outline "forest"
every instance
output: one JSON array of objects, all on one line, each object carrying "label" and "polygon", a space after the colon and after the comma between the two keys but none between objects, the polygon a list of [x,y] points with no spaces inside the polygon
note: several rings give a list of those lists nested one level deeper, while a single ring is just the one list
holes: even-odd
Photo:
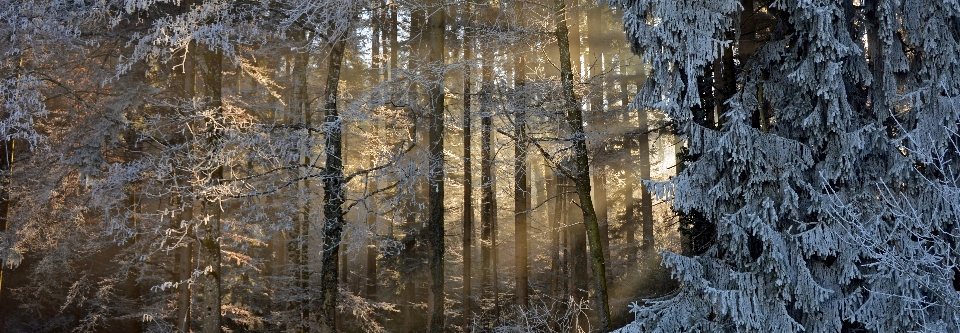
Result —
[{"label": "forest", "polygon": [[960,2],[929,0],[700,0],[494,0],[472,1],[410,0],[0,0],[0,311],[1,332],[960,332]]}]

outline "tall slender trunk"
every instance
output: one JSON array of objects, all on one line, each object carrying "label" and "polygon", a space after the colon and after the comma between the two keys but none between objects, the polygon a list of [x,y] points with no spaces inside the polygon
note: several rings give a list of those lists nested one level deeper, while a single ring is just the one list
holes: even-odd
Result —
[{"label": "tall slender trunk", "polygon": [[571,203],[571,196],[567,193],[569,179],[558,173],[556,181],[559,202],[558,213],[559,213],[558,220],[559,227],[557,231],[559,236],[558,268],[557,299],[561,301],[559,308],[558,313],[566,314],[569,304],[567,302],[572,295],[570,287],[570,234],[569,227],[572,223],[572,218],[569,212]]},{"label": "tall slender trunk", "polygon": [[596,202],[596,208],[602,244],[604,251],[604,259],[608,264],[610,261],[610,253],[609,249],[610,245],[609,230],[608,208],[606,186],[606,172],[598,166],[594,179],[595,186],[594,189],[594,195]]},{"label": "tall slender trunk", "polygon": [[[494,187],[492,171],[493,165],[493,154],[491,144],[493,134],[492,130],[491,97],[491,83],[492,71],[485,58],[482,67],[482,77],[480,114],[481,118],[481,229],[481,262],[482,266],[481,281],[484,299],[491,299],[493,285],[496,281],[491,281],[492,273],[495,269],[495,262],[493,258],[493,238],[496,209],[494,199]],[[490,323],[485,323],[485,327],[489,327]],[[489,319],[489,312],[484,317]]]},{"label": "tall slender trunk", "polygon": [[[407,59],[407,69],[417,68],[424,56],[423,35],[426,22],[426,11],[422,8],[414,8],[410,13],[409,36],[411,36],[407,42],[409,46],[409,55]],[[417,307],[423,300],[423,294],[419,292],[421,281],[414,278],[408,278],[404,289],[408,294],[403,299],[406,303],[406,308],[400,311],[404,313],[405,319],[403,324],[404,332],[411,332],[415,330],[421,330],[425,316]],[[420,240],[420,228],[422,224],[418,223],[425,215],[420,202],[427,194],[426,184],[423,180],[418,178],[413,185],[413,192],[407,200],[406,205],[406,228],[418,231],[416,235],[407,234],[413,236],[412,243],[417,244]],[[417,155],[419,158],[423,145],[422,131],[418,127],[422,126],[419,112],[407,107],[408,117],[411,125],[407,133],[417,148]],[[419,92],[422,88],[422,84],[413,81],[409,90]],[[424,247],[412,246],[408,248],[420,250]],[[420,163],[419,159],[410,163]],[[414,254],[413,250],[408,252],[410,254]]]},{"label": "tall slender trunk", "polygon": [[[292,263],[295,293],[295,301],[290,303],[298,317],[295,326],[299,332],[304,333],[310,330],[310,312],[309,301],[311,297],[308,292],[310,275],[309,262],[309,238],[311,219],[312,192],[310,179],[305,179],[299,184],[302,198],[300,218],[295,221],[288,248]],[[305,173],[310,172],[311,168],[307,167],[312,161],[313,147],[313,136],[309,129],[312,125],[312,113],[309,106],[307,74],[309,70],[309,53],[304,50],[295,54],[291,73],[293,81],[292,112],[298,116],[303,127],[300,154],[301,162]],[[306,32],[299,31],[296,40],[302,43],[307,44]]]},{"label": "tall slender trunk", "polygon": [[[471,63],[473,56],[471,31],[465,29],[463,40],[464,79],[463,96],[463,164],[464,172],[463,213],[462,217],[463,225],[462,248],[463,254],[463,288],[462,303],[464,308],[463,315],[463,327],[469,327],[472,321],[472,303],[471,298],[472,286],[471,282],[472,272],[472,247],[474,227],[472,167],[472,119],[471,114],[472,92]],[[467,3],[467,12],[470,12],[471,5]]]},{"label": "tall slender trunk", "polygon": [[337,332],[336,321],[336,304],[338,296],[339,278],[339,256],[344,220],[343,212],[344,192],[343,158],[342,151],[342,123],[337,109],[341,68],[345,46],[344,36],[336,36],[337,40],[333,43],[329,59],[328,75],[326,84],[324,104],[325,118],[325,165],[321,179],[323,183],[324,195],[323,213],[324,218],[323,233],[323,244],[320,293],[321,330],[325,332]]},{"label": "tall slender trunk", "polygon": [[[514,143],[514,190],[515,218],[515,258],[516,272],[515,276],[517,305],[526,309],[529,295],[528,270],[528,255],[527,232],[531,202],[531,189],[528,181],[527,160],[526,108],[524,97],[519,95],[515,104],[515,131],[516,139]],[[520,93],[524,87],[526,72],[523,54],[518,52],[515,56],[515,89]]]},{"label": "tall slender trunk", "polygon": [[[444,166],[443,149],[444,113],[444,103],[445,99],[443,73],[444,60],[445,11],[441,9],[432,12],[428,18],[427,25],[429,55],[428,60],[431,66],[437,66],[431,72],[429,91],[430,111],[427,117],[430,155],[429,202],[428,236],[430,248],[429,262],[431,279],[429,291],[428,310],[430,314],[429,332],[442,332],[444,328],[444,252],[445,248],[444,239]],[[442,6],[440,2],[436,0],[435,5]]]},{"label": "tall slender trunk", "polygon": [[[370,235],[366,250],[365,282],[364,293],[365,297],[372,301],[376,301],[378,287],[377,274],[378,262],[377,264],[378,251],[376,239],[376,232],[378,216],[378,211],[374,198],[370,197],[365,203],[367,210],[366,224]],[[376,79],[379,81],[383,79],[383,74],[382,67],[385,62],[386,58],[381,50],[381,46],[385,51],[386,47],[382,42],[386,40],[387,32],[384,31],[383,23],[385,14],[383,8],[377,8],[374,12],[373,20],[372,24],[373,32],[371,36],[371,68],[377,69]],[[378,187],[377,181],[367,174],[367,190],[371,193],[376,192]],[[369,164],[371,168],[375,165],[375,160],[372,154],[369,158]],[[382,4],[388,4],[387,0],[382,2]],[[390,26],[385,29],[392,29]],[[391,64],[387,63],[388,68]],[[376,1],[380,4],[382,1]]]},{"label": "tall slender trunk", "polygon": [[590,247],[590,254],[591,266],[594,277],[594,293],[599,322],[599,329],[603,332],[610,332],[610,320],[602,243],[596,213],[590,196],[591,192],[591,183],[589,171],[589,160],[584,128],[583,114],[574,91],[573,70],[570,59],[571,53],[566,21],[564,19],[566,8],[563,0],[554,0],[556,34],[560,54],[562,94],[564,99],[568,126],[570,127],[573,147],[575,169],[571,171],[579,199],[587,236]]},{"label": "tall slender trunk", "polygon": [[[199,259],[204,272],[200,277],[200,284],[203,295],[201,314],[202,329],[204,333],[216,333],[221,332],[222,321],[221,316],[221,278],[220,225],[221,211],[219,198],[208,198],[203,198],[203,213],[208,217],[208,221],[201,227]],[[204,81],[210,101],[206,108],[215,110],[215,121],[222,121],[222,50],[211,50],[205,45],[201,45],[205,68]],[[219,125],[211,123],[207,125],[207,131],[211,134],[211,139],[208,143],[211,149],[218,150],[222,134],[219,129]],[[223,178],[223,165],[217,165],[211,174],[208,186],[217,186]]]},{"label": "tall slender trunk", "polygon": [[177,278],[180,283],[178,287],[178,294],[176,312],[177,319],[176,326],[179,332],[189,332],[190,328],[192,293],[191,283],[186,282],[192,277],[193,269],[194,246],[192,241],[189,241],[193,238],[192,227],[192,222],[194,215],[194,202],[181,202],[183,209],[180,220],[187,221],[186,239],[186,243],[178,250],[176,258],[177,266]]},{"label": "tall slender trunk", "polygon": [[[183,209],[180,220],[188,222],[185,224],[186,242],[178,251],[175,259],[177,263],[177,279],[182,283],[178,286],[177,311],[176,310],[177,320],[176,324],[179,332],[189,332],[190,328],[192,293],[191,283],[186,283],[192,276],[193,270],[194,244],[192,240],[194,238],[192,224],[195,202],[190,198],[181,196],[178,203]],[[182,84],[182,99],[187,100],[192,99],[196,92],[195,64],[193,55],[186,52],[183,63]],[[180,224],[175,228],[181,228]],[[197,45],[191,44],[192,48]]]},{"label": "tall slender trunk", "polygon": [[640,134],[638,139],[639,151],[639,168],[641,181],[639,185],[641,194],[639,212],[642,219],[642,236],[643,238],[641,248],[647,254],[651,254],[654,250],[654,219],[652,215],[652,199],[647,187],[641,180],[650,180],[650,144],[649,139],[647,110],[637,110],[639,117],[639,128]]},{"label": "tall slender trunk", "polygon": [[[124,277],[123,292],[124,296],[131,301],[128,311],[129,314],[136,314],[141,308],[141,291],[138,282],[138,278],[141,273],[139,268],[136,263],[136,260],[131,260],[130,266],[126,272]],[[138,232],[138,221],[137,217],[140,212],[141,201],[139,197],[136,193],[136,188],[128,188],[126,195],[129,201],[126,204],[130,212],[130,221],[132,230],[134,230],[134,236],[130,245],[135,244],[139,241]],[[137,333],[143,331],[142,321],[136,316],[123,320],[120,326],[124,332]],[[128,144],[128,151],[133,152],[141,150],[136,144],[136,138],[134,134],[130,133]]]},{"label": "tall slender trunk", "polygon": [[[636,186],[634,177],[627,177],[624,188],[625,204],[625,218],[621,227],[624,232],[624,242],[626,245],[626,262],[635,262],[637,249],[636,244],[636,228],[643,223],[637,223],[641,218],[641,214],[635,197],[633,193]],[[628,82],[629,74],[627,65],[621,62],[620,67],[620,78],[619,82],[621,103],[623,107],[624,117],[628,123],[634,118],[630,106],[631,100]],[[631,134],[626,134],[624,139],[630,147],[638,146],[639,139]]]},{"label": "tall slender trunk", "polygon": [[545,167],[544,173],[546,186],[547,197],[549,201],[547,209],[547,219],[549,224],[550,236],[550,245],[549,249],[550,257],[550,296],[559,299],[559,263],[560,259],[559,254],[560,248],[559,237],[559,233],[562,202],[562,197],[558,196],[558,176],[544,165]]},{"label": "tall slender trunk", "polygon": [[388,8],[390,11],[389,15],[390,23],[387,29],[389,29],[388,35],[389,39],[389,59],[387,75],[387,80],[392,79],[392,70],[398,66],[398,52],[400,47],[397,33],[399,28],[398,19],[398,7],[394,0],[389,0]]},{"label": "tall slender trunk", "polygon": [[[604,94],[606,90],[605,70],[607,65],[606,60],[610,57],[605,57],[601,50],[604,46],[602,37],[605,31],[602,19],[603,6],[591,6],[587,12],[587,25],[588,33],[587,43],[589,51],[587,58],[590,75],[590,79],[596,83],[590,85],[593,90],[590,95],[590,110],[592,114],[591,121],[601,128],[607,126],[607,118],[603,116],[604,100]],[[606,178],[605,169],[605,162],[601,160],[607,154],[606,147],[602,146],[599,150],[600,158],[593,160],[594,188],[593,188],[597,214],[603,248],[609,250],[609,240],[608,215],[605,182]],[[610,262],[610,251],[604,251],[604,262]]]},{"label": "tall slender trunk", "polygon": [[[366,272],[365,297],[372,301],[377,301],[378,285],[377,275],[378,267],[377,261],[379,253],[376,240],[379,210],[373,197],[367,199],[366,205],[367,207],[367,225],[370,235],[370,239],[367,245],[366,258]],[[377,180],[368,176],[367,185],[368,191],[372,193],[377,191],[379,186]],[[369,161],[371,166],[375,165],[374,158],[371,156]]]}]

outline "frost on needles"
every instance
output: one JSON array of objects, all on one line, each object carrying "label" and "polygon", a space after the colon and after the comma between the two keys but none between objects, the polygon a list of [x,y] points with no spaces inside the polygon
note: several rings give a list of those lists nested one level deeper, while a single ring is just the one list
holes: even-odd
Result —
[{"label": "frost on needles", "polygon": [[691,1],[611,0],[611,4],[623,9],[625,30],[636,51],[652,66],[647,82],[633,102],[639,107],[661,109],[670,115],[688,147],[682,172],[670,181],[652,184],[657,195],[672,200],[677,214],[699,214],[706,229],[713,230],[702,251],[683,253],[662,252],[663,262],[682,286],[669,297],[636,303],[631,310],[637,318],[621,332],[960,332],[960,271],[958,267],[960,135],[960,4],[954,1]]}]

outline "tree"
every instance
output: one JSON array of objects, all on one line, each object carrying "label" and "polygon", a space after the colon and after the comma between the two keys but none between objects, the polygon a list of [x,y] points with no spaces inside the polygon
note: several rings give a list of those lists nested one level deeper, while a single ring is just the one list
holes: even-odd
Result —
[{"label": "tree", "polygon": [[[463,155],[463,204],[462,227],[463,275],[463,292],[461,301],[463,305],[463,323],[464,327],[470,326],[473,319],[472,310],[473,306],[471,297],[472,291],[472,257],[474,228],[472,146],[472,115],[473,87],[472,74],[473,46],[472,31],[466,27],[463,32],[462,46],[464,71],[463,76],[463,113],[462,117]],[[466,7],[467,12],[471,12],[472,6],[467,2]],[[468,20],[468,25],[472,22]]]},{"label": "tree", "polygon": [[[689,256],[663,251],[663,262],[683,286],[671,297],[633,306],[637,320],[623,331],[776,331],[780,332],[895,331],[956,331],[960,326],[951,268],[956,267],[952,237],[942,232],[955,229],[955,200],[944,200],[955,184],[932,170],[943,170],[944,156],[954,154],[958,122],[957,99],[960,83],[952,74],[959,70],[955,55],[960,44],[957,10],[938,3],[898,3],[882,1],[817,3],[767,2],[744,0],[686,4],[645,1],[612,3],[624,9],[625,27],[636,49],[654,68],[637,100],[641,105],[665,110],[687,140],[689,159],[680,175],[665,183],[651,183],[655,194],[672,200],[675,211],[699,215],[715,229],[711,240]],[[716,122],[705,124],[702,106],[704,93],[697,77],[712,77]]]},{"label": "tree", "polygon": [[429,53],[428,58],[431,74],[427,78],[429,84],[429,103],[430,109],[427,117],[429,148],[429,205],[428,234],[430,253],[429,259],[430,273],[430,298],[428,303],[430,316],[429,328],[430,332],[444,332],[444,229],[444,177],[444,111],[445,95],[444,90],[445,32],[446,28],[445,19],[446,14],[441,1],[432,3],[438,8],[433,8],[427,19],[427,30]]},{"label": "tree", "polygon": [[591,198],[591,182],[589,168],[589,161],[584,128],[584,120],[579,102],[573,89],[573,71],[570,59],[570,48],[565,15],[565,4],[563,0],[554,0],[554,7],[555,32],[560,53],[560,62],[562,93],[567,124],[570,128],[570,140],[573,147],[573,170],[566,170],[563,166],[559,166],[565,175],[573,180],[579,199],[587,236],[590,246],[591,267],[593,275],[597,311],[600,323],[600,331],[605,332],[610,330],[609,310],[602,243],[597,217]]},{"label": "tree", "polygon": [[[527,307],[530,295],[528,254],[528,234],[532,205],[532,197],[531,188],[528,177],[528,157],[527,116],[528,108],[527,101],[524,95],[528,71],[526,62],[527,54],[521,49],[522,45],[514,49],[514,94],[511,98],[512,102],[514,130],[514,186],[515,258],[515,271],[516,305],[522,309]],[[522,13],[525,9],[523,2],[517,2],[512,9],[518,13]]]},{"label": "tree", "polygon": [[[573,159],[564,87],[591,98],[591,111],[598,100],[593,72],[580,80],[579,42],[605,30],[571,25],[570,68],[575,80],[561,85],[554,35],[542,30],[555,24],[550,5],[512,1],[469,4],[448,17],[451,7],[434,1],[185,1],[176,3],[149,0],[137,2],[108,1],[99,3],[50,1],[13,2],[1,7],[0,33],[12,42],[0,46],[0,135],[0,155],[16,157],[16,164],[0,164],[0,221],[7,216],[1,235],[0,331],[374,331],[459,329],[444,316],[464,310],[465,328],[476,318],[489,330],[518,329],[568,329],[595,319],[584,315],[589,280],[586,236],[572,162],[563,163],[566,173],[537,166]],[[477,297],[476,259],[472,205],[464,210],[464,290],[460,292],[458,244],[445,244],[456,218],[461,187],[444,182],[458,179],[459,155],[460,132],[444,112],[463,113],[467,129],[473,117],[482,118],[482,129],[465,135],[465,201],[472,201],[473,173],[483,173],[483,245],[484,296]],[[563,233],[563,261],[580,265],[559,277],[537,264],[549,252],[557,253]],[[556,288],[570,275],[578,279],[557,298],[544,297],[548,277]],[[548,146],[551,162],[528,153],[539,145]],[[557,182],[548,189],[535,185],[554,171]],[[460,68],[474,72],[465,76],[465,94],[459,94]],[[586,133],[589,148],[608,137]],[[465,63],[447,60],[462,50]],[[602,127],[588,114],[583,122]],[[608,185],[618,194],[616,178]],[[475,311],[480,298],[485,311]]]}]

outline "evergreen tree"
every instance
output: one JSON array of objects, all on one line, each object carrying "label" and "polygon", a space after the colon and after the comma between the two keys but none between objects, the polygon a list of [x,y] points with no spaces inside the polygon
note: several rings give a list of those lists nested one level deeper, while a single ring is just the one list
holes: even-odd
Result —
[{"label": "evergreen tree", "polygon": [[[691,257],[665,251],[663,263],[683,285],[673,296],[632,307],[637,320],[622,331],[680,332],[699,331],[854,332],[957,331],[960,327],[957,292],[955,288],[957,205],[951,171],[960,113],[958,68],[960,49],[960,7],[936,1],[717,1],[695,2],[611,1],[624,9],[625,28],[634,47],[654,69],[634,103],[666,111],[686,139],[691,159],[674,180],[652,184],[657,195],[671,199],[676,212],[699,214],[715,227],[713,239]],[[713,128],[695,115],[702,102],[698,80],[711,64],[725,67],[713,72],[714,82],[736,79],[734,94],[713,88],[719,116]],[[742,12],[746,7],[771,16],[775,23],[760,30],[744,31],[764,24],[741,24],[756,12]],[[730,46],[739,60],[739,74],[727,70]]]}]

